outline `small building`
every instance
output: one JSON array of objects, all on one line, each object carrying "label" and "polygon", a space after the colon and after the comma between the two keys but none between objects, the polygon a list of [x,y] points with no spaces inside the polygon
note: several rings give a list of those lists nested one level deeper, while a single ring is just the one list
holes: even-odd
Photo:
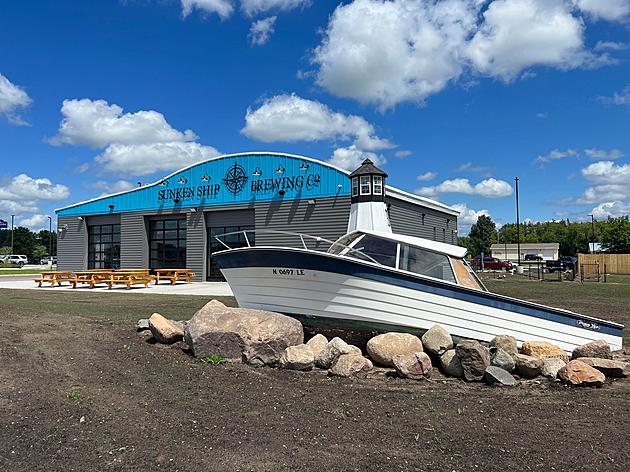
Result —
[{"label": "small building", "polygon": [[[520,243],[520,260],[525,262],[525,256],[529,254],[535,256],[540,257],[544,260],[557,260],[559,257],[559,243]],[[518,261],[518,248],[517,244],[506,244],[500,243],[491,245],[491,255],[499,259],[514,262]]]},{"label": "small building", "polygon": [[[233,248],[241,244],[261,245],[266,244],[293,246],[300,243],[299,239],[284,232],[299,232],[322,237],[333,241],[344,235],[353,224],[351,214],[358,214],[373,207],[362,219],[371,215],[376,218],[377,202],[383,203],[392,232],[455,244],[457,240],[457,210],[438,202],[402,191],[386,184],[387,174],[365,162],[359,173],[354,175],[327,163],[303,156],[261,152],[225,155],[194,164],[171,174],[152,184],[70,205],[57,210],[58,222],[58,270],[73,271],[91,269],[140,268],[187,268],[196,272],[198,281],[222,280],[221,273],[211,257],[213,252],[223,249],[215,235],[234,233],[227,240]],[[243,230],[274,229],[275,233],[263,232],[247,237]],[[356,203],[370,200],[359,207]]]}]

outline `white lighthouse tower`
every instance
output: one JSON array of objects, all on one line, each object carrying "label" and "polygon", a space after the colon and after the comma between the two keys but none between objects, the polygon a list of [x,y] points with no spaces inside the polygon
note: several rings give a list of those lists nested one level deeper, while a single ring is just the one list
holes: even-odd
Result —
[{"label": "white lighthouse tower", "polygon": [[350,174],[351,184],[351,208],[348,228],[348,232],[356,230],[368,230],[384,232],[392,232],[387,209],[387,205],[384,200],[385,194],[385,180],[388,175],[383,171],[376,167],[370,159],[365,159],[362,163],[361,167]]}]

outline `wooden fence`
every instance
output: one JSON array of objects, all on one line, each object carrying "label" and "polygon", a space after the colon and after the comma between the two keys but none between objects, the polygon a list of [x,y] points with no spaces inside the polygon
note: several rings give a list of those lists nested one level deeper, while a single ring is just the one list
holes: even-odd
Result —
[{"label": "wooden fence", "polygon": [[577,270],[580,270],[580,267],[585,266],[585,272],[587,271],[586,267],[593,266],[598,263],[600,267],[600,271],[603,273],[605,264],[606,268],[606,272],[609,274],[630,274],[630,254],[603,254],[578,254],[578,266]]}]

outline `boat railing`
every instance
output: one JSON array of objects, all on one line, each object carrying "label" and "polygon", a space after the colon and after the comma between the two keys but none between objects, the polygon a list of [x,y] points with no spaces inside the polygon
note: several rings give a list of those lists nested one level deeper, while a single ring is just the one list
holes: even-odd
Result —
[{"label": "boat railing", "polygon": [[[256,241],[256,234],[270,234],[296,237],[303,249],[314,250],[320,252],[329,252],[333,248],[338,249],[337,253],[344,251],[362,259],[381,265],[380,263],[370,256],[357,249],[348,246],[328,239],[303,233],[278,230],[264,229],[250,229],[231,232],[221,234],[214,237],[219,243],[228,249],[233,249],[244,246],[240,245],[232,248],[227,242],[221,239],[229,236],[238,235],[243,235],[247,247],[254,247],[250,242],[252,239]],[[321,243],[327,243],[328,245],[324,250],[316,248]],[[313,241],[316,243],[315,247],[309,247],[306,241]],[[254,238],[249,238],[247,234],[254,235]]]}]

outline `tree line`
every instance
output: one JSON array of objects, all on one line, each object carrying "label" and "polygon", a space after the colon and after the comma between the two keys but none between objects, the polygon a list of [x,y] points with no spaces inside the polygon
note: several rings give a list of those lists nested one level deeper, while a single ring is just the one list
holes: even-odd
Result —
[{"label": "tree line", "polygon": [[[520,243],[559,243],[560,254],[564,256],[574,256],[580,253],[589,253],[589,242],[599,243],[604,251],[612,253],[630,253],[630,219],[627,215],[619,218],[610,218],[604,221],[586,222],[573,222],[565,220],[530,223],[520,223]],[[489,216],[482,215],[472,227],[469,236],[458,237],[458,244],[467,247],[470,254],[475,255],[483,253],[490,254],[490,245],[497,243],[515,244],[518,240],[517,229],[517,224],[507,224],[497,230],[496,225]]]},{"label": "tree line", "polygon": [[0,230],[0,255],[14,254],[19,255],[25,255],[29,260],[34,259],[38,259],[44,256],[50,255],[51,243],[54,256],[57,242],[57,235],[55,231],[42,230],[38,232],[34,232],[25,227],[15,227],[13,238],[13,252],[11,252],[11,230],[7,229]]}]

